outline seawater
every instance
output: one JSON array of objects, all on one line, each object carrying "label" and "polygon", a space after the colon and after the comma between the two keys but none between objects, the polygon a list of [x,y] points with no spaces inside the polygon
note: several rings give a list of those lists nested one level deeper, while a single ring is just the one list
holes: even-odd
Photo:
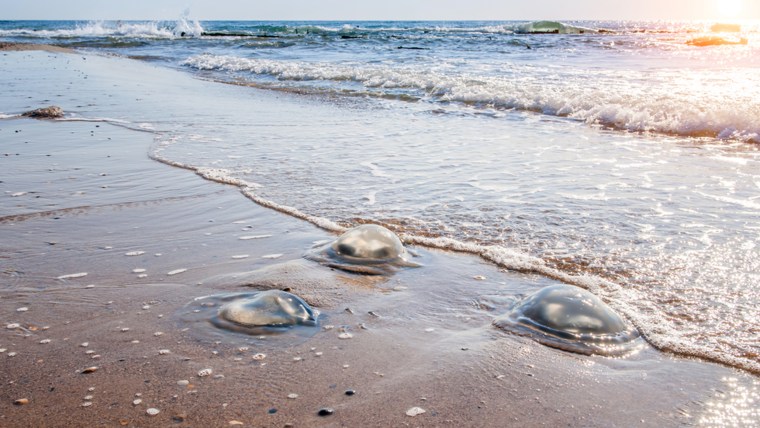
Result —
[{"label": "seawater", "polygon": [[[208,178],[241,186],[254,200],[335,230],[365,222],[380,223],[401,233],[408,242],[476,253],[506,268],[539,273],[589,289],[631,319],[649,341],[661,349],[703,357],[760,373],[760,72],[760,23],[743,23],[741,34],[712,34],[708,22],[570,22],[548,26],[559,34],[539,34],[544,26],[522,22],[197,22],[184,19],[174,22],[0,22],[0,40],[55,44],[103,54],[125,56],[187,73],[237,92],[235,99],[156,94],[203,102],[180,109],[109,108],[81,105],[74,113],[88,118],[103,115],[161,130],[152,155],[167,163],[193,169]],[[264,89],[297,107],[282,115],[248,109],[246,99],[258,97],[252,88]],[[707,35],[747,44],[695,47],[686,42]]]}]

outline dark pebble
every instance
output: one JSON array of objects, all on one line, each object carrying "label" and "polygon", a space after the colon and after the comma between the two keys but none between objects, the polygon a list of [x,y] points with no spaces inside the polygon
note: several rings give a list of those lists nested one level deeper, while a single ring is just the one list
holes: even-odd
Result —
[{"label": "dark pebble", "polygon": [[324,417],[332,415],[334,412],[335,411],[331,408],[323,408],[318,411],[318,415]]},{"label": "dark pebble", "polygon": [[270,408],[268,411],[269,414],[275,414],[277,411],[277,409],[275,408]]},{"label": "dark pebble", "polygon": [[355,393],[355,391],[351,389],[349,389],[345,391],[345,395],[349,396],[353,396]]}]

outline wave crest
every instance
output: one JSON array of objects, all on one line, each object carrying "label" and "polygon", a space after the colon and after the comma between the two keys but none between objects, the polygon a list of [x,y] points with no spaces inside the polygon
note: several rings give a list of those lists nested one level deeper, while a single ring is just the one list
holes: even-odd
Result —
[{"label": "wave crest", "polygon": [[[526,111],[573,119],[614,129],[636,132],[653,132],[692,137],[705,137],[760,142],[760,97],[753,96],[760,84],[758,76],[743,70],[727,71],[724,80],[715,82],[712,74],[694,74],[688,80],[671,70],[653,71],[647,79],[641,79],[638,71],[606,70],[585,70],[561,68],[541,69],[531,66],[513,66],[497,75],[443,74],[407,67],[359,64],[346,64],[258,59],[203,54],[187,58],[182,65],[201,70],[241,73],[248,79],[269,79],[268,87],[276,89],[295,84],[308,91],[308,81],[335,82],[335,90],[345,94],[348,89],[356,91],[356,83],[361,85],[360,95],[440,103],[456,103],[475,108]],[[353,88],[344,88],[342,84],[350,84]],[[324,92],[324,84],[317,91]]]}]

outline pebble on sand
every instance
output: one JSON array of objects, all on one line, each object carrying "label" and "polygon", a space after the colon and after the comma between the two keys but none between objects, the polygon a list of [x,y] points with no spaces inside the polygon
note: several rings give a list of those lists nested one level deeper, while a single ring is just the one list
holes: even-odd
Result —
[{"label": "pebble on sand", "polygon": [[147,414],[150,416],[154,416],[160,413],[160,410],[156,408],[149,408],[146,410],[146,414]]},{"label": "pebble on sand", "polygon": [[266,358],[266,355],[262,353],[258,353],[254,355],[251,357],[255,360],[262,360]]},{"label": "pebble on sand", "polygon": [[28,311],[28,307],[21,307],[16,309],[17,312],[24,312]]},{"label": "pebble on sand", "polygon": [[214,371],[210,368],[206,368],[201,370],[197,373],[198,377],[203,377],[210,376],[213,372]]},{"label": "pebble on sand", "polygon": [[332,408],[330,408],[324,407],[326,408],[322,408],[318,411],[318,415],[324,417],[331,415],[335,412],[334,411]]},{"label": "pebble on sand", "polygon": [[44,108],[40,108],[22,113],[22,116],[39,119],[49,119],[60,118],[64,116],[64,112],[60,107],[53,105]]},{"label": "pebble on sand", "polygon": [[86,374],[93,373],[98,370],[98,367],[96,366],[91,366],[93,367],[89,367],[82,370],[81,373]]},{"label": "pebble on sand", "polygon": [[412,417],[422,414],[426,412],[425,410],[419,407],[413,407],[408,410],[407,409],[406,415]]},{"label": "pebble on sand", "polygon": [[137,256],[141,255],[145,253],[144,251],[133,251],[125,253],[125,256]]},{"label": "pebble on sand", "polygon": [[17,406],[25,405],[29,403],[29,399],[25,398],[21,398],[14,401],[14,405],[19,405]]}]

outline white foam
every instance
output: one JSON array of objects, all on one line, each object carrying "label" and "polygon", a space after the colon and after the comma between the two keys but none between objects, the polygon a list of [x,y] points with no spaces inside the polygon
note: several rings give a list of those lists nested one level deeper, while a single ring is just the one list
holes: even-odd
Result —
[{"label": "white foam", "polygon": [[184,31],[185,36],[200,36],[204,30],[198,21],[188,19],[184,17],[174,22],[146,21],[139,22],[131,21],[91,21],[73,28],[50,30],[42,30],[22,29],[0,30],[0,36],[6,37],[61,38],[113,37],[136,38],[172,38],[180,37]]},{"label": "white foam", "polygon": [[[575,119],[592,124],[597,124],[634,132],[657,132],[688,136],[704,136],[760,142],[759,104],[753,92],[744,87],[760,87],[760,76],[749,70],[727,70],[721,80],[707,85],[701,83],[714,78],[714,71],[692,70],[687,78],[670,70],[652,70],[644,81],[637,70],[609,70],[550,67],[539,69],[533,66],[513,64],[502,73],[476,71],[472,74],[438,73],[412,65],[342,64],[322,62],[291,61],[204,54],[188,58],[182,64],[196,69],[241,72],[274,77],[279,81],[306,82],[310,81],[355,82],[362,84],[369,95],[402,88],[419,94],[418,98],[508,110],[522,110]],[[591,76],[599,84],[588,86]],[[362,164],[372,168],[372,163]]]}]

